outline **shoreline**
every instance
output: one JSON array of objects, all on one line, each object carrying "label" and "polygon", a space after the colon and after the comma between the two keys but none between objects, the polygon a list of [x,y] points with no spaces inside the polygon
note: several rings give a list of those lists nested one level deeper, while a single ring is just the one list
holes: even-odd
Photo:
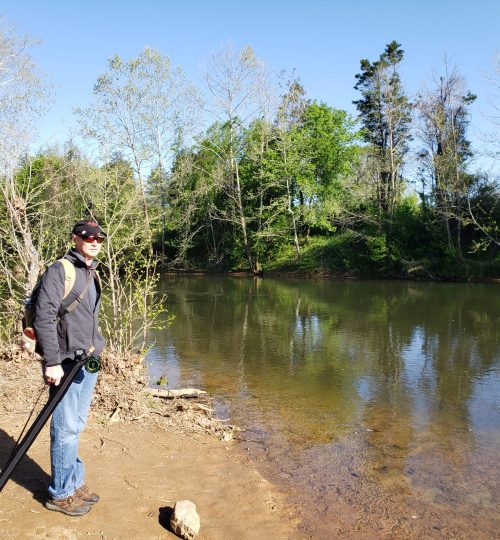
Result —
[{"label": "shoreline", "polygon": [[429,277],[417,276],[413,277],[406,275],[366,275],[343,273],[334,273],[329,271],[321,270],[308,272],[304,271],[263,271],[257,274],[247,271],[235,271],[221,272],[197,270],[161,270],[160,268],[159,273],[165,276],[208,276],[243,278],[251,278],[255,277],[264,278],[269,277],[273,278],[312,279],[350,281],[387,281],[421,283],[461,283],[465,284],[469,283],[486,284],[500,284],[500,277],[487,277],[483,278],[465,277]]}]

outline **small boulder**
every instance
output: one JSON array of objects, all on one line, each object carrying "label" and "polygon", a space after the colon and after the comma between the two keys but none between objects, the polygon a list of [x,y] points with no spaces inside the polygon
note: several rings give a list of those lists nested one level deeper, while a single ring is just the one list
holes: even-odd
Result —
[{"label": "small boulder", "polygon": [[193,540],[199,532],[200,528],[200,518],[196,510],[196,505],[192,502],[188,500],[176,501],[170,521],[170,528],[176,535],[186,540]]}]

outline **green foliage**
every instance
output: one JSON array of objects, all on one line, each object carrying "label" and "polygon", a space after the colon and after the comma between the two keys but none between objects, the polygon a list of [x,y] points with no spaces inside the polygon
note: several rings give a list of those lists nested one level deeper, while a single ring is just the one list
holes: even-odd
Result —
[{"label": "green foliage", "polygon": [[262,119],[255,120],[245,129],[239,128],[235,136],[230,123],[212,125],[194,149],[180,154],[173,168],[168,190],[169,253],[175,252],[175,263],[190,261],[196,266],[200,265],[226,270],[244,268],[247,256],[242,236],[236,203],[240,194],[234,190],[233,179],[222,156],[227,156],[236,136],[239,152],[237,157],[242,206],[252,258],[260,264],[266,264],[289,243],[291,228],[290,216],[293,216],[297,234],[307,237],[311,231],[335,231],[333,220],[350,196],[344,183],[358,158],[354,121],[344,112],[333,109],[324,104],[313,103],[306,105],[297,121],[284,132]]},{"label": "green foliage", "polygon": [[388,115],[390,111],[397,112],[398,118],[394,126],[396,132],[394,136],[395,142],[400,140],[404,143],[411,118],[408,98],[403,92],[399,75],[397,69],[404,57],[404,52],[395,40],[388,44],[378,60],[371,62],[366,59],[360,61],[361,73],[356,75],[357,82],[354,88],[361,91],[362,98],[354,102],[359,110],[364,129],[363,134],[367,142],[372,144],[383,150],[389,147],[388,141],[391,136],[388,129],[392,120]]},{"label": "green foliage", "polygon": [[302,173],[297,176],[298,197],[303,201],[303,209],[304,219],[307,224],[325,231],[333,231],[332,218],[338,213],[348,195],[344,190],[343,181],[350,171],[358,153],[355,144],[357,135],[354,131],[354,124],[351,118],[343,111],[333,109],[324,104],[313,103],[307,106],[303,114],[301,124],[295,128],[292,137],[303,160]]},{"label": "green foliage", "polygon": [[[396,277],[408,277],[420,279],[476,279],[498,277],[500,273],[500,258],[470,260],[458,261],[456,252],[448,246],[439,226],[426,215],[416,197],[412,195],[404,198],[394,217],[393,235],[390,255],[387,249],[386,236],[375,228],[365,227],[364,232],[346,230],[330,236],[314,237],[303,247],[301,257],[296,259],[290,245],[288,250],[281,252],[266,269],[272,272],[294,272],[312,274],[323,273],[361,276]],[[389,255],[392,259],[390,268],[387,263]]]},{"label": "green foliage", "polygon": [[77,197],[73,206],[68,210],[68,198],[72,196],[75,188],[75,179],[78,174],[78,164],[64,155],[59,155],[55,153],[38,154],[32,158],[26,158],[24,164],[16,171],[15,180],[18,197],[25,202],[26,217],[29,228],[36,236],[39,251],[43,254],[43,259],[46,263],[56,258],[65,248],[69,239],[69,232],[73,223],[82,213],[82,200]]}]

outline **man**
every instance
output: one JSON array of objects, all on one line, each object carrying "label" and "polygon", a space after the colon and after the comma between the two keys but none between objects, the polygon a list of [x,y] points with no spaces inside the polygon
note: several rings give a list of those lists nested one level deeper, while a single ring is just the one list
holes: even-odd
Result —
[{"label": "man", "polygon": [[[67,277],[62,263],[57,261],[50,266],[43,275],[36,303],[35,315],[33,324],[43,359],[43,373],[46,384],[52,385],[51,391],[55,391],[64,375],[71,367],[76,349],[83,349],[98,357],[102,351],[105,343],[98,326],[98,317],[101,295],[100,284],[95,272],[97,264],[94,260],[99,253],[106,235],[96,221],[83,220],[76,223],[72,231],[72,240],[75,246],[64,256],[75,266],[75,278],[74,285],[67,298],[63,299]],[[84,429],[98,373],[90,373],[82,368],[52,415],[50,431],[51,437],[51,483],[48,489],[50,498],[46,503],[47,508],[72,516],[80,516],[89,512],[92,504],[98,503],[99,497],[86,486],[84,479],[84,466],[78,454],[79,435]],[[70,312],[64,311],[76,299],[79,303]]]}]

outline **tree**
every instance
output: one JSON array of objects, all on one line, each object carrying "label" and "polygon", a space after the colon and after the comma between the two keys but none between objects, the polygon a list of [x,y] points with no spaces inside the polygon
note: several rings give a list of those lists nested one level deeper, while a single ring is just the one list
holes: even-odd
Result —
[{"label": "tree", "polygon": [[[478,175],[477,181],[468,190],[467,200],[468,214],[475,227],[481,232],[482,238],[474,241],[472,247],[473,251],[485,251],[494,246],[493,252],[497,253],[500,246],[500,173],[492,167],[491,171]],[[500,161],[500,62],[500,54],[494,60],[493,69],[485,76],[492,90],[490,97],[491,112],[488,117],[492,130],[491,132],[482,134],[483,146],[482,153],[494,163]]]},{"label": "tree", "polygon": [[402,192],[403,182],[401,171],[408,148],[410,137],[411,110],[409,100],[403,89],[398,69],[404,57],[404,52],[396,41],[391,41],[377,61],[371,62],[366,59],[361,60],[361,73],[356,75],[357,82],[354,88],[362,93],[361,99],[353,102],[357,107],[363,128],[363,137],[371,146],[377,171],[376,178],[377,202],[381,215],[384,211],[390,218],[394,211],[395,205]]},{"label": "tree", "polygon": [[357,138],[353,121],[346,112],[332,108],[323,103],[314,102],[305,108],[300,126],[296,128],[296,138],[304,164],[302,173],[297,180],[300,198],[306,209],[304,213],[308,229],[312,227],[325,232],[330,232],[334,230],[333,219],[341,213],[348,194],[345,189],[345,181],[357,156],[357,149],[354,143]]},{"label": "tree", "polygon": [[278,156],[278,160],[282,165],[281,171],[278,172],[278,176],[285,183],[286,211],[290,221],[296,255],[300,257],[300,250],[298,226],[300,208],[297,204],[297,174],[300,167],[301,156],[297,151],[297,146],[293,144],[293,136],[296,127],[300,126],[305,109],[309,102],[305,99],[306,92],[298,79],[293,79],[287,83],[287,90],[283,96],[277,112],[276,125],[276,141],[274,147]]},{"label": "tree", "polygon": [[[42,262],[36,236],[31,226],[30,217],[33,210],[32,204],[33,190],[29,184],[20,186],[16,182],[15,171],[20,159],[26,152],[35,131],[34,124],[44,110],[48,102],[49,93],[42,76],[30,55],[30,50],[38,43],[28,36],[20,37],[13,31],[2,24],[0,28],[0,191],[2,198],[0,209],[0,266],[2,270],[0,281],[0,288],[7,288],[12,301],[7,305],[12,307],[9,323],[15,323],[20,305],[19,290],[28,295],[36,282]],[[9,333],[13,325],[2,323],[3,332]],[[9,318],[9,309],[2,309],[4,316]]]},{"label": "tree", "polygon": [[491,89],[490,102],[490,114],[488,115],[488,119],[493,130],[492,132],[483,134],[483,139],[486,144],[486,150],[484,153],[490,158],[497,161],[500,161],[500,138],[499,134],[500,128],[500,53],[494,59],[492,70],[491,68],[486,75],[486,79],[489,84]]},{"label": "tree", "polygon": [[348,197],[347,180],[357,159],[358,150],[356,144],[358,136],[354,129],[354,122],[345,112],[330,107],[323,103],[305,101],[302,87],[295,81],[291,85],[280,106],[275,127],[275,136],[269,146],[267,157],[267,166],[270,185],[274,185],[274,204],[286,218],[288,228],[292,233],[296,256],[300,256],[300,248],[299,237],[307,239],[311,232],[328,233],[335,229],[334,220],[339,218],[344,209]]},{"label": "tree", "polygon": [[17,165],[19,157],[25,152],[35,133],[35,122],[44,111],[48,103],[50,95],[42,74],[30,55],[30,50],[37,46],[38,42],[29,36],[19,36],[4,24],[0,24],[0,161],[1,173],[10,175]]},{"label": "tree", "polygon": [[467,191],[466,202],[468,216],[475,229],[478,233],[472,241],[469,249],[473,252],[485,252],[490,251],[492,256],[499,252],[500,244],[500,186],[498,177],[491,178],[485,174],[479,174],[474,176],[474,181],[470,183]]},{"label": "tree", "polygon": [[[192,115],[192,103],[195,93],[191,86],[187,83],[181,68],[172,68],[170,60],[156,49],[147,47],[136,57],[124,62],[117,54],[108,61],[108,70],[98,78],[94,88],[94,102],[86,109],[76,108],[83,135],[99,143],[99,151],[106,162],[115,154],[119,153],[132,164],[143,199],[143,212],[146,228],[151,228],[145,187],[147,173],[157,166],[161,173],[161,184],[160,197],[164,194],[165,172],[172,162],[184,134],[188,130]],[[166,205],[163,198],[160,202],[162,216]]]},{"label": "tree", "polygon": [[463,78],[453,69],[449,69],[445,60],[445,70],[443,75],[436,79],[435,89],[422,91],[418,97],[416,105],[419,117],[419,138],[424,145],[418,155],[429,183],[429,197],[440,221],[444,224],[449,248],[462,257],[462,242],[461,237],[463,226],[466,222],[467,209],[464,205],[469,189],[474,180],[467,170],[472,154],[470,142],[467,138],[467,130],[470,120],[469,106],[477,99],[470,91],[465,91]]},{"label": "tree", "polygon": [[251,47],[247,46],[237,53],[230,42],[226,47],[214,54],[209,60],[204,76],[207,87],[212,97],[212,104],[209,110],[227,133],[222,146],[213,146],[209,147],[225,165],[223,189],[230,204],[228,210],[220,213],[220,219],[232,222],[238,227],[244,253],[251,271],[258,273],[258,269],[252,247],[247,216],[245,211],[242,181],[240,174],[240,161],[244,127],[249,120],[258,114],[258,91],[265,74],[262,63]]},{"label": "tree", "polygon": [[103,267],[101,274],[105,285],[103,289],[103,326],[107,339],[109,350],[119,358],[126,358],[138,350],[142,352],[145,348],[147,333],[151,327],[156,325],[158,316],[165,311],[161,305],[162,299],[154,297],[158,275],[155,276],[156,258],[150,254],[147,242],[150,237],[150,231],[145,226],[143,218],[143,203],[141,190],[135,181],[133,167],[119,155],[101,167],[95,167],[83,162],[74,187],[74,199],[85,203],[87,215],[96,219],[106,232],[107,236],[99,258]]},{"label": "tree", "polygon": [[[234,221],[223,219],[228,212],[229,203],[223,188],[226,181],[226,167],[217,150],[225,147],[224,139],[228,134],[219,123],[215,123],[201,136],[193,147],[184,150],[178,155],[171,172],[166,194],[169,203],[167,211],[167,225],[171,233],[167,242],[171,252],[170,265],[183,267],[201,264],[212,268],[225,269],[231,266],[234,240]],[[231,241],[227,242],[229,236]]]},{"label": "tree", "polygon": [[[140,112],[141,120],[144,126],[146,140],[151,148],[152,158],[155,174],[149,175],[153,185],[148,185],[149,197],[149,204],[160,209],[161,231],[160,249],[163,257],[165,256],[166,227],[166,218],[168,173],[182,148],[186,138],[192,132],[201,105],[197,89],[187,82],[181,67],[172,68],[168,57],[163,55],[156,49],[146,48],[137,59],[139,67],[139,76],[144,82],[145,86],[141,102],[142,108]],[[156,190],[156,197],[150,197]]]}]

